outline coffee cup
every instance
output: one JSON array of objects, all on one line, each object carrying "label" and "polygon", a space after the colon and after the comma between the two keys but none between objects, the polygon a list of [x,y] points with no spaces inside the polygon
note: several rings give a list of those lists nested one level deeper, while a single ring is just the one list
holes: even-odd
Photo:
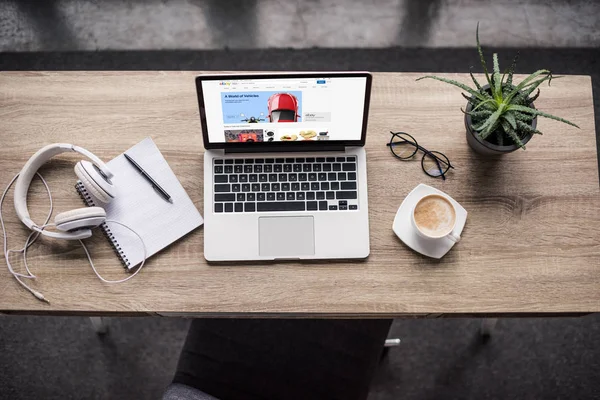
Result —
[{"label": "coffee cup", "polygon": [[412,211],[412,223],[419,235],[428,239],[436,239],[447,238],[455,242],[460,241],[460,236],[454,230],[456,223],[456,217],[457,213],[455,207],[449,199],[439,194],[429,194],[421,198],[414,207]]}]

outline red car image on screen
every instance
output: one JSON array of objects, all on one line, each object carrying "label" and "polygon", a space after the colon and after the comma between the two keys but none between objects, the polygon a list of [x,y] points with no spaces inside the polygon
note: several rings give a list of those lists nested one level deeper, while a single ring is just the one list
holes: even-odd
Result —
[{"label": "red car image on screen", "polygon": [[298,101],[295,95],[287,93],[277,93],[270,96],[268,100],[268,116],[270,122],[297,122],[299,117],[298,112]]}]

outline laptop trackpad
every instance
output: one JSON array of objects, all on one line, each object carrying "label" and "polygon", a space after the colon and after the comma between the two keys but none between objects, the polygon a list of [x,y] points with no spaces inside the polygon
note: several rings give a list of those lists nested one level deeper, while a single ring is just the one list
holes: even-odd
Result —
[{"label": "laptop trackpad", "polygon": [[297,217],[259,217],[259,256],[286,258],[293,258],[315,254],[314,231],[314,218],[311,216]]}]

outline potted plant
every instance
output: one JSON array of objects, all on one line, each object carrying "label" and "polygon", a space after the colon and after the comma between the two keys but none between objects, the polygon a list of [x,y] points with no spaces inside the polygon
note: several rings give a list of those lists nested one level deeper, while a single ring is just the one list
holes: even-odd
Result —
[{"label": "potted plant", "polygon": [[533,73],[517,84],[513,83],[513,74],[518,57],[518,53],[509,69],[501,75],[497,53],[493,53],[493,73],[488,73],[486,62],[480,45],[478,31],[479,23],[476,32],[477,48],[487,83],[482,87],[470,71],[470,76],[476,88],[472,88],[454,80],[429,75],[417,79],[416,81],[427,78],[434,79],[454,85],[468,92],[470,96],[462,94],[467,100],[466,110],[462,110],[465,115],[465,121],[467,141],[476,152],[489,155],[494,154],[501,155],[524,147],[534,134],[542,134],[537,128],[537,116],[553,119],[579,128],[576,124],[559,117],[545,113],[535,108],[533,104],[540,94],[539,86],[547,80],[549,85],[553,77],[549,70],[542,69]]}]

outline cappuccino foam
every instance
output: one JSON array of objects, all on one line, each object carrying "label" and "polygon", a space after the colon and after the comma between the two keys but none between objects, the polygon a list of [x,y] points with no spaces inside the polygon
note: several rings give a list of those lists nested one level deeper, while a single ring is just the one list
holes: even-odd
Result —
[{"label": "cappuccino foam", "polygon": [[416,206],[414,212],[414,217],[417,227],[426,235],[434,237],[442,236],[450,232],[453,228],[455,224],[456,216],[453,206],[446,198],[436,195],[424,197]]}]

